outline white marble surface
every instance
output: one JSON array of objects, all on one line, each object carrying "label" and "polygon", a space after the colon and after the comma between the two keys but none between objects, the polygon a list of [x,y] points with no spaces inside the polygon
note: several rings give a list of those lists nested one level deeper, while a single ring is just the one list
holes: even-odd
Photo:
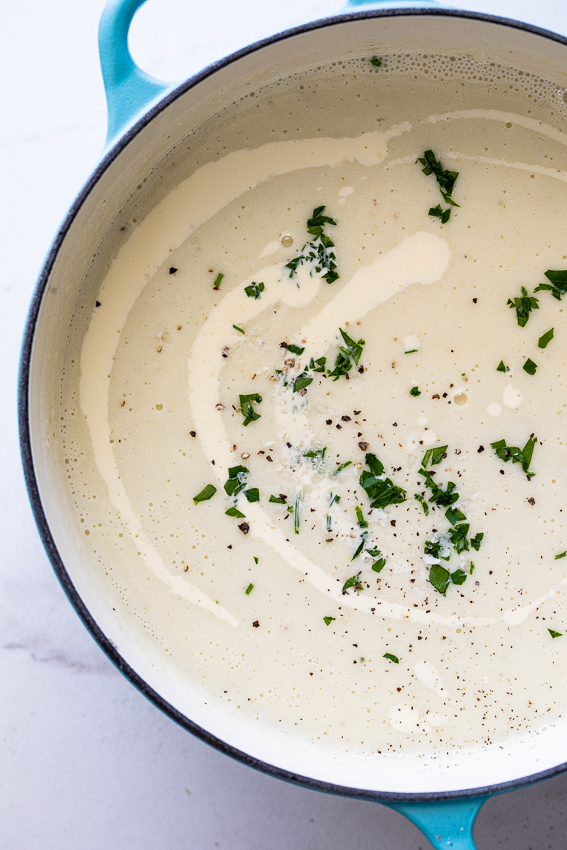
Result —
[{"label": "white marble surface", "polygon": [[[105,135],[105,105],[97,58],[96,33],[103,0],[30,0],[22,4],[5,1],[0,5],[0,63],[2,67],[2,121],[0,127],[2,165],[0,316],[0,338],[3,414],[0,420],[0,530],[2,545],[0,571],[0,850],[167,850],[223,848],[227,850],[351,850],[425,850],[430,847],[413,826],[391,810],[377,804],[334,798],[282,783],[236,763],[193,738],[154,708],[116,671],[84,629],[61,590],[41,546],[28,504],[18,454],[16,418],[16,380],[21,334],[34,283],[54,231],[81,184],[97,161]],[[289,0],[285,3],[224,0],[200,5],[182,0],[150,0],[134,21],[131,42],[135,56],[145,69],[165,79],[181,78],[229,52],[277,30],[338,11],[342,0]],[[567,779],[567,775],[490,800],[479,817],[475,836],[480,849],[563,850],[567,845]],[[472,0],[464,7],[522,19],[567,34],[567,5],[558,1]]]}]

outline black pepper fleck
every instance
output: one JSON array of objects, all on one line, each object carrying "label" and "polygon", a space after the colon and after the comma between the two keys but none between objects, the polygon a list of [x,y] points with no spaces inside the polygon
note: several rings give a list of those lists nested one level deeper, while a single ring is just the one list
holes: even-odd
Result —
[{"label": "black pepper fleck", "polygon": [[242,532],[245,535],[249,533],[249,524],[244,522],[240,524],[239,523],[238,527]]}]

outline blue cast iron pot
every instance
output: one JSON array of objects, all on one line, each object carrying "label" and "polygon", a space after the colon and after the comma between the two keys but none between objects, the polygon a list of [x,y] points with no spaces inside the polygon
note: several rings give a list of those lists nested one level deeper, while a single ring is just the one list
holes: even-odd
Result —
[{"label": "blue cast iron pot", "polygon": [[315,748],[291,749],[202,713],[191,697],[176,690],[115,616],[88,564],[83,544],[69,520],[69,505],[62,474],[62,450],[52,424],[57,414],[59,383],[68,324],[79,293],[114,254],[109,235],[134,188],[191,130],[249,88],[339,56],[421,52],[451,55],[480,54],[503,64],[534,73],[565,87],[567,64],[567,40],[555,34],[509,20],[439,7],[433,0],[388,2],[348,0],[341,14],[290,30],[239,51],[180,84],[162,83],[137,68],[128,51],[127,36],[132,17],[145,0],[109,0],[100,23],[100,53],[109,111],[107,144],[101,162],[77,198],[54,241],[38,283],[29,314],[22,351],[19,406],[22,455],[29,494],[43,543],[66,593],[88,629],[112,661],[142,693],[179,724],[228,755],[272,775],[313,789],[382,802],[412,819],[436,847],[474,848],[472,833],[474,819],[487,796],[552,776],[566,769],[567,735],[560,728],[483,752],[455,756],[451,762],[411,759],[356,762],[346,757],[327,764]]}]

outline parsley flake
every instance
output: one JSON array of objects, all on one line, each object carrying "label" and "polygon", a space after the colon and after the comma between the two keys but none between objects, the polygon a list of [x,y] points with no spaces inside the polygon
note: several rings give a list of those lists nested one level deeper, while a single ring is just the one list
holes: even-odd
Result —
[{"label": "parsley flake", "polygon": [[351,461],[347,461],[345,462],[340,464],[337,468],[333,474],[336,476],[337,475],[354,462]]},{"label": "parsley flake", "polygon": [[250,285],[245,287],[244,289],[248,297],[253,298],[256,300],[260,298],[260,294],[264,291],[265,287],[264,282],[252,282]]},{"label": "parsley flake", "polygon": [[480,532],[470,539],[470,544],[474,550],[479,551],[484,535],[484,533]]},{"label": "parsley flake", "polygon": [[224,274],[222,273],[218,273],[213,284],[213,289],[215,290],[219,290]]},{"label": "parsley flake", "polygon": [[294,344],[287,344],[286,347],[288,351],[299,356],[303,353],[305,347],[301,347]]},{"label": "parsley flake", "polygon": [[445,596],[448,587],[450,583],[450,575],[449,571],[440,565],[436,564],[431,566],[429,576],[429,580],[432,585],[441,595]]},{"label": "parsley flake", "polygon": [[234,506],[225,511],[226,515],[231,517],[240,518],[245,518],[245,515],[235,507]]},{"label": "parsley flake", "polygon": [[440,160],[437,160],[432,150],[426,150],[423,156],[415,160],[423,166],[422,171],[427,176],[433,174],[436,178],[442,196],[445,203],[450,205],[448,209],[444,210],[440,206],[429,208],[429,215],[441,218],[441,223],[445,223],[449,220],[451,213],[451,207],[460,207],[452,198],[452,194],[456,180],[458,177],[458,172],[448,170],[444,169]]},{"label": "parsley flake", "polygon": [[445,446],[437,447],[428,449],[425,454],[422,461],[422,467],[426,469],[430,461],[432,466],[441,463],[445,456],[448,447],[446,444]]},{"label": "parsley flake", "polygon": [[555,555],[555,560],[563,558],[567,556],[567,551],[565,551],[561,553]]},{"label": "parsley flake", "polygon": [[368,528],[368,522],[364,518],[362,510],[359,506],[355,506],[355,510],[357,517],[357,521],[360,528]]},{"label": "parsley flake", "polygon": [[421,505],[426,516],[429,514],[429,507],[424,497],[419,494],[414,494],[414,499],[416,499]]},{"label": "parsley flake", "polygon": [[358,591],[363,589],[363,588],[360,582],[360,572],[355,575],[347,579],[344,584],[342,590],[345,595],[348,589],[353,588]]},{"label": "parsley flake", "polygon": [[239,394],[239,401],[242,413],[244,417],[243,425],[247,427],[250,423],[259,419],[261,415],[255,411],[253,404],[260,404],[262,401],[262,397],[257,393],[250,394]]},{"label": "parsley flake", "polygon": [[286,496],[281,495],[277,497],[273,495],[270,495],[269,500],[270,503],[282,504],[286,504],[287,498]]},{"label": "parsley flake", "polygon": [[234,324],[233,323],[233,328],[237,331],[242,334],[244,334],[246,333],[244,329]]},{"label": "parsley flake", "polygon": [[382,59],[376,56],[374,56],[369,60],[370,64],[374,66],[375,67],[381,67],[382,65]]},{"label": "parsley flake", "polygon": [[418,386],[415,386],[410,389],[409,394],[414,397],[417,397],[421,395],[421,391],[419,390]]},{"label": "parsley flake", "polygon": [[523,365],[523,370],[533,377],[537,369],[537,364],[529,357]]},{"label": "parsley flake", "polygon": [[508,299],[507,304],[510,308],[516,310],[517,322],[520,327],[523,327],[527,324],[531,310],[539,309],[538,299],[534,297],[528,296],[526,288],[522,286],[521,289],[521,297],[517,297],[513,299]]},{"label": "parsley flake", "polygon": [[490,444],[499,458],[505,462],[507,462],[511,459],[513,463],[521,463],[524,472],[531,477],[536,473],[529,473],[528,471],[532,459],[534,447],[538,439],[532,434],[523,448],[507,446],[505,439],[503,439]]},{"label": "parsley flake", "polygon": [[245,489],[249,470],[240,465],[228,469],[229,477],[224,485],[225,493],[235,501],[238,495]]},{"label": "parsley flake", "polygon": [[360,484],[366,492],[368,497],[371,501],[371,507],[382,509],[392,504],[401,504],[405,499],[407,492],[387,478],[382,478],[384,467],[375,455],[367,453],[364,460],[371,470],[363,470],[359,480]]},{"label": "parsley flake", "polygon": [[194,504],[211,499],[213,495],[217,492],[217,488],[210,484],[208,484],[195,496],[193,498]]},{"label": "parsley flake", "polygon": [[542,283],[537,286],[534,291],[548,290],[556,299],[561,300],[562,295],[567,294],[567,270],[549,270],[545,272],[545,278],[546,276],[551,283]]},{"label": "parsley flake", "polygon": [[399,664],[399,658],[396,656],[390,653],[385,653],[382,658],[386,658],[394,663]]},{"label": "parsley flake", "polygon": [[246,595],[249,595],[253,589],[254,588],[254,584],[250,583],[246,589],[245,591]]},{"label": "parsley flake", "polygon": [[293,393],[304,389],[309,386],[313,382],[313,378],[309,377],[306,372],[302,372],[295,380],[293,386]]},{"label": "parsley flake", "polygon": [[323,619],[326,625],[329,626],[331,622],[336,620],[336,618],[331,616],[324,616]]},{"label": "parsley flake", "polygon": [[549,628],[548,627],[548,631],[552,638],[556,638],[562,636],[563,636],[563,634]]},{"label": "parsley flake", "polygon": [[251,488],[244,491],[244,495],[245,495],[249,503],[257,502],[261,501],[260,500],[259,488]]},{"label": "parsley flake", "polygon": [[554,328],[552,328],[541,336],[538,341],[538,345],[540,349],[545,349],[554,336]]},{"label": "parsley flake", "polygon": [[499,364],[496,368],[497,371],[505,373],[510,371],[510,367],[506,366],[503,361],[502,359]]},{"label": "parsley flake", "polygon": [[339,331],[345,344],[339,347],[339,351],[336,360],[334,369],[326,374],[331,377],[336,381],[339,377],[347,374],[358,365],[365,341],[361,339],[356,343],[346,332],[339,328]]},{"label": "parsley flake", "polygon": [[315,238],[311,242],[304,244],[300,254],[284,266],[289,269],[289,277],[293,278],[297,273],[298,266],[304,263],[313,262],[317,273],[324,271],[323,279],[330,284],[338,279],[339,275],[336,271],[336,256],[333,243],[329,236],[323,232],[326,225],[336,226],[337,222],[330,217],[322,214],[326,207],[322,205],[314,209],[312,217],[307,222],[307,232]]}]

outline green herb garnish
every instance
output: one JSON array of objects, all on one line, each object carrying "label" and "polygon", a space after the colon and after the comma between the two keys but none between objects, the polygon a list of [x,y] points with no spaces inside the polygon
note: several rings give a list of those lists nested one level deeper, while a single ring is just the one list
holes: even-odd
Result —
[{"label": "green herb garnish", "polygon": [[551,291],[551,294],[560,301],[563,294],[567,293],[567,270],[547,270],[545,275],[551,283],[543,283],[538,285],[534,291],[546,290]]},{"label": "green herb garnish", "polygon": [[448,446],[446,444],[445,446],[437,447],[428,449],[425,454],[422,461],[422,467],[426,469],[430,461],[432,466],[439,464],[443,460],[447,450]]},{"label": "green herb garnish", "polygon": [[261,501],[260,500],[259,488],[251,488],[244,491],[244,495],[245,495],[249,503],[257,502]]},{"label": "green herb garnish", "polygon": [[523,365],[523,370],[529,374],[533,376],[537,369],[537,364],[529,357]]},{"label": "green herb garnish", "polygon": [[311,358],[308,369],[315,372],[321,373],[325,372],[326,364],[326,357],[322,357],[315,359]]},{"label": "green herb garnish", "polygon": [[336,476],[337,475],[348,466],[352,465],[353,461],[348,461],[339,465],[333,474]]},{"label": "green herb garnish", "polygon": [[229,477],[224,486],[225,492],[235,501],[240,492],[242,492],[246,486],[249,470],[240,465],[228,469]]},{"label": "green herb garnish", "polygon": [[255,411],[253,404],[260,404],[262,401],[262,397],[257,393],[250,394],[240,394],[239,399],[241,410],[244,417],[243,425],[247,427],[250,423],[259,419],[261,415]]},{"label": "green herb garnish", "polygon": [[233,323],[233,328],[237,331],[242,334],[245,334],[245,330],[242,328],[234,324]]},{"label": "green herb garnish", "polygon": [[301,498],[299,494],[297,494],[295,500],[293,512],[294,514],[294,533],[299,535],[299,510]]},{"label": "green herb garnish", "polygon": [[246,589],[245,591],[246,595],[249,595],[253,589],[254,588],[254,584],[250,583]]},{"label": "green herb garnish", "polygon": [[567,551],[565,551],[556,555],[555,556],[555,560],[563,558],[567,556]]},{"label": "green herb garnish", "polygon": [[339,346],[339,350],[333,371],[327,373],[329,377],[333,377],[335,381],[341,376],[345,375],[354,368],[358,366],[365,341],[361,339],[357,342],[350,338],[346,332],[339,328],[339,330],[344,342],[344,346]]},{"label": "green herb garnish", "polygon": [[324,616],[323,619],[326,625],[329,626],[331,622],[336,620],[336,618],[334,617],[328,616]]},{"label": "green herb garnish", "polygon": [[491,446],[499,458],[505,462],[507,462],[511,459],[513,463],[521,463],[524,472],[530,477],[536,474],[528,471],[532,458],[534,447],[538,439],[532,434],[522,450],[519,447],[507,446],[504,439],[491,443]]},{"label": "green herb garnish", "polygon": [[221,282],[224,276],[224,274],[222,273],[218,273],[213,284],[213,289],[217,291],[220,287]]},{"label": "green herb garnish", "polygon": [[528,296],[526,288],[522,286],[521,289],[521,297],[517,297],[513,299],[508,299],[507,304],[510,308],[516,310],[517,322],[520,327],[523,327],[527,324],[531,310],[539,309],[538,298]]},{"label": "green herb garnish", "polygon": [[548,631],[553,639],[561,636],[563,636],[563,634],[549,628],[548,627]]},{"label": "green herb garnish", "polygon": [[499,364],[496,368],[497,371],[505,373],[510,371],[510,368],[504,364],[503,360],[501,360]]},{"label": "green herb garnish", "polygon": [[370,60],[370,64],[374,66],[375,67],[381,67],[382,65],[382,59],[378,58],[377,56],[373,56]]},{"label": "green herb garnish", "polygon": [[450,575],[449,571],[440,565],[436,564],[431,566],[429,574],[429,581],[438,592],[444,596],[450,583]]},{"label": "green herb garnish", "polygon": [[255,564],[258,564],[259,560],[258,557],[254,556],[253,557]]},{"label": "green herb garnish", "polygon": [[425,476],[425,485],[432,490],[432,494],[429,502],[435,503],[442,507],[449,507],[457,501],[459,497],[456,486],[453,482],[448,482],[447,486],[445,490],[437,485],[429,472],[424,469],[420,469],[418,474]]},{"label": "green herb garnish", "polygon": [[449,522],[454,526],[458,523],[466,519],[466,516],[459,509],[449,507],[445,513],[445,515]]},{"label": "green herb garnish", "polygon": [[301,347],[294,344],[287,344],[286,347],[288,351],[299,356],[303,353],[305,347]]},{"label": "green herb garnish", "polygon": [[359,506],[355,506],[355,510],[357,517],[357,521],[360,528],[368,528],[368,522],[364,518],[362,510]]},{"label": "green herb garnish", "polygon": [[365,462],[369,466],[370,471],[364,469],[359,479],[360,484],[366,492],[368,497],[371,501],[371,507],[382,509],[392,504],[401,504],[405,499],[406,491],[396,485],[388,478],[381,478],[384,471],[384,467],[374,454],[367,453],[365,457]]},{"label": "green herb garnish", "polygon": [[327,448],[325,447],[318,450],[310,450],[302,455],[304,457],[312,459],[317,459],[321,461],[324,459]]},{"label": "green herb garnish", "polygon": [[449,529],[448,536],[454,546],[457,553],[469,550],[469,544],[467,538],[470,527],[470,523],[462,523]]},{"label": "green herb garnish", "polygon": [[264,282],[253,282],[249,285],[244,288],[246,293],[248,297],[256,299],[256,300],[260,298],[260,294],[264,291],[265,287]]},{"label": "green herb garnish", "polygon": [[424,497],[419,494],[414,494],[414,499],[416,499],[421,505],[426,516],[429,514],[429,508],[427,502]]},{"label": "green herb garnish", "polygon": [[424,155],[416,160],[423,166],[422,171],[427,176],[433,173],[436,178],[442,196],[446,204],[450,205],[449,209],[443,210],[440,205],[429,210],[429,215],[441,218],[443,224],[449,220],[452,206],[460,207],[452,198],[452,194],[455,182],[458,177],[458,172],[443,169],[441,162],[437,160],[432,150],[426,150]]},{"label": "green herb garnish", "polygon": [[306,372],[302,372],[295,380],[293,386],[293,392],[299,391],[305,388],[311,384],[314,378],[309,377]]},{"label": "green herb garnish", "polygon": [[538,341],[538,345],[540,349],[545,349],[554,336],[554,328],[552,328],[540,337]]},{"label": "green herb garnish", "polygon": [[217,492],[217,488],[210,484],[208,484],[193,498],[194,504],[204,501],[209,500]]},{"label": "green herb garnish", "polygon": [[479,551],[484,535],[484,533],[478,532],[474,537],[470,538],[470,544],[474,550]]},{"label": "green herb garnish", "polygon": [[323,278],[330,284],[340,277],[336,270],[336,255],[334,251],[334,242],[323,232],[326,225],[336,226],[337,222],[330,217],[322,214],[326,207],[322,205],[313,210],[313,215],[307,222],[307,232],[316,238],[310,242],[305,244],[302,249],[300,254],[285,265],[290,271],[290,278],[295,277],[299,265],[309,262],[315,262],[315,272],[325,271]]},{"label": "green herb garnish", "polygon": [[351,559],[351,562],[358,558],[359,556],[362,552],[364,548],[365,544],[366,541],[364,537],[363,538],[361,542],[357,548],[354,554]]},{"label": "green herb garnish", "polygon": [[439,540],[434,542],[429,540],[426,540],[424,546],[424,553],[438,559],[441,559],[447,562],[450,558],[450,556],[446,557],[442,556],[440,551],[441,549],[441,541]]},{"label": "green herb garnish", "polygon": [[235,507],[234,506],[225,511],[226,515],[231,517],[240,518],[245,518],[245,515]]},{"label": "green herb garnish", "polygon": [[346,580],[343,586],[342,591],[344,595],[348,589],[353,588],[356,590],[361,590],[363,589],[359,579],[360,579],[360,572]]},{"label": "green herb garnish", "polygon": [[269,502],[271,503],[282,504],[286,504],[287,498],[286,496],[281,495],[277,497],[273,495],[272,494],[269,498]]},{"label": "green herb garnish", "polygon": [[456,585],[461,585],[465,582],[467,578],[467,574],[463,570],[459,569],[451,573],[450,576],[452,583]]},{"label": "green herb garnish", "polygon": [[386,559],[382,558],[372,564],[371,569],[377,573],[380,573],[386,564]]},{"label": "green herb garnish", "polygon": [[393,662],[394,663],[399,664],[399,658],[396,656],[390,653],[384,653],[383,657]]},{"label": "green herb garnish", "polygon": [[415,386],[410,389],[409,394],[414,397],[417,397],[421,395],[421,391],[419,390],[418,386]]}]

